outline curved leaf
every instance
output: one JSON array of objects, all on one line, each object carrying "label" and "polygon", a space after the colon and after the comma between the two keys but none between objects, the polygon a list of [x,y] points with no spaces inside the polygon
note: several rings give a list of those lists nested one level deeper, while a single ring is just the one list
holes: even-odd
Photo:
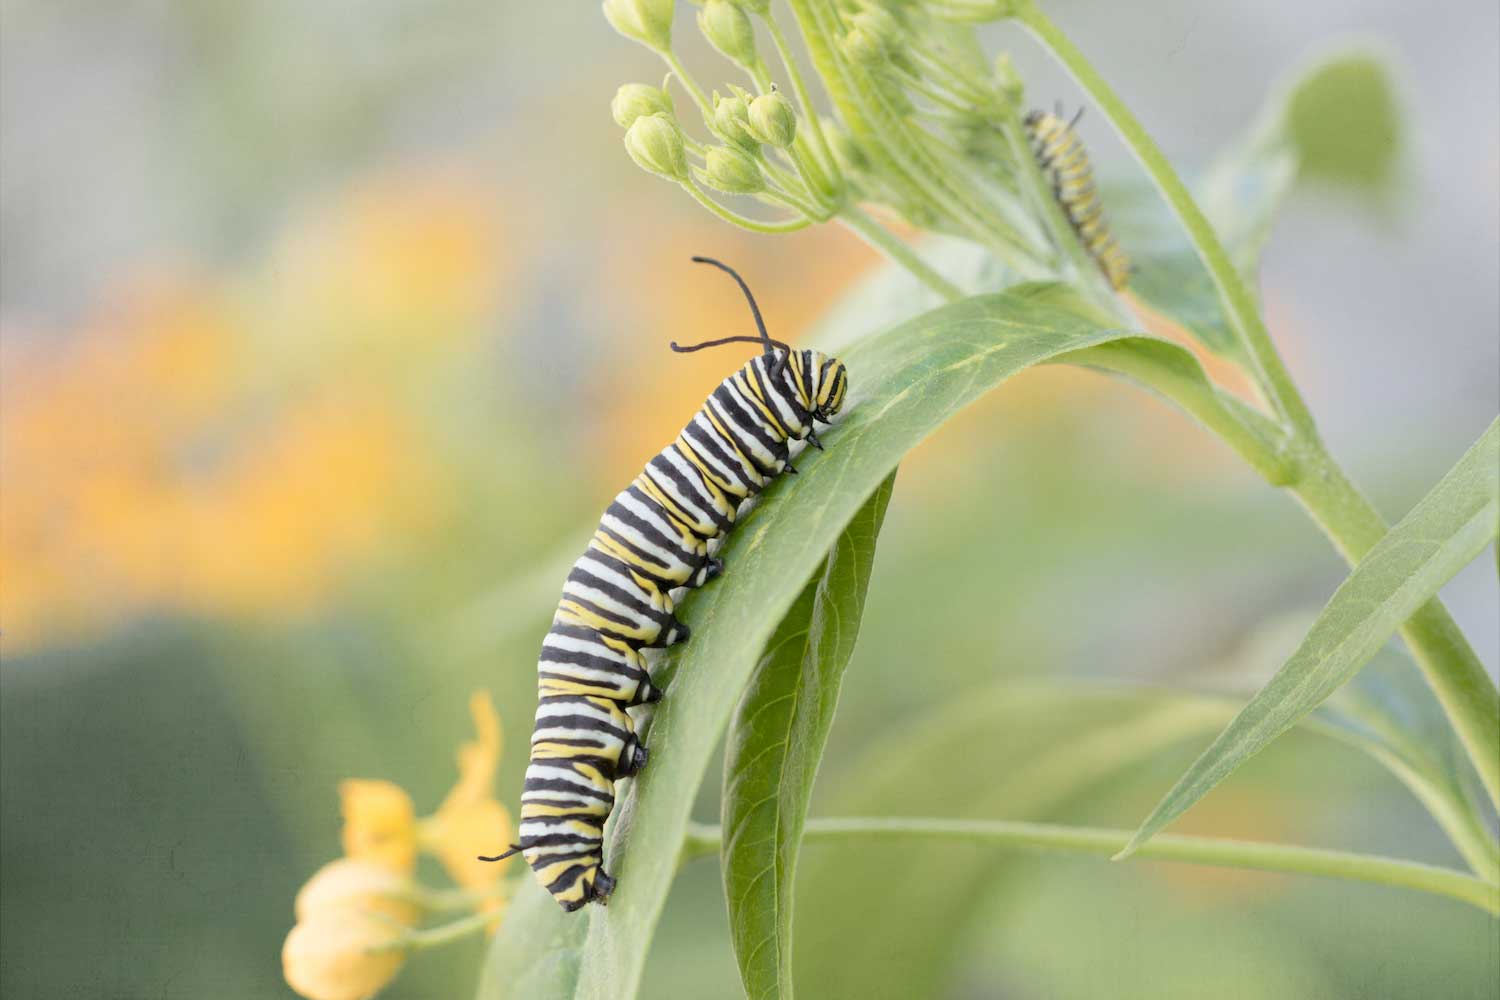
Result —
[{"label": "curved leaf", "polygon": [[1336,592],[1295,653],[1228,726],[1155,808],[1119,857],[1125,857],[1196,802],[1230,773],[1349,681],[1409,617],[1436,594],[1440,587],[1496,537],[1500,504],[1500,424],[1498,419],[1432,491],[1375,545]]},{"label": "curved leaf", "polygon": [[732,938],[747,996],[791,998],[792,886],[813,784],[832,723],[845,668],[854,649],[879,532],[895,476],[882,483],[839,538],[819,572],[808,583],[772,637],[739,706],[728,738],[722,802],[722,867]]},{"label": "curved leaf", "polygon": [[[852,346],[844,356],[852,378],[847,415],[823,437],[828,450],[798,457],[799,474],[778,480],[728,538],[721,552],[728,571],[721,580],[685,598],[679,613],[694,632],[692,640],[666,658],[660,676],[673,676],[648,738],[654,752],[649,767],[622,794],[609,832],[608,857],[619,886],[609,905],[569,916],[542,906],[528,889],[502,928],[489,961],[482,996],[629,996],[637,989],[647,948],[673,875],[693,800],[711,755],[770,635],[843,529],[905,453],[963,407],[1016,372],[1059,355],[1112,341],[1147,338],[1102,329],[1076,314],[1015,296],[993,295],[954,303]],[[549,950],[540,956],[521,946],[519,938],[545,942]],[[510,991],[517,981],[529,984],[525,994]],[[541,975],[538,961],[557,972]]]},{"label": "curved leaf", "polygon": [[[1261,254],[1282,205],[1300,180],[1316,181],[1377,195],[1388,193],[1397,174],[1403,126],[1388,61],[1383,52],[1362,44],[1323,56],[1277,88],[1246,135],[1218,157],[1196,187],[1195,196],[1235,263],[1253,282]],[[1116,232],[1137,263],[1130,290],[1138,300],[1182,325],[1215,352],[1232,355],[1239,349],[1212,282],[1178,227],[1158,200],[1126,193],[1109,199]]]}]

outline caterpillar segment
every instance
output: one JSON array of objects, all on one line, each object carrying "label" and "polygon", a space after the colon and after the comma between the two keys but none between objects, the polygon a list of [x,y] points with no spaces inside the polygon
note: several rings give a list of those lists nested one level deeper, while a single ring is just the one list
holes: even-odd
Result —
[{"label": "caterpillar segment", "polygon": [[1049,112],[1034,110],[1024,118],[1025,129],[1038,163],[1051,184],[1054,196],[1087,253],[1092,257],[1112,288],[1118,292],[1127,286],[1132,269],[1131,262],[1108,227],[1088,156],[1070,121]]},{"label": "caterpillar segment", "polygon": [[685,427],[607,507],[587,548],[571,570],[538,660],[538,705],[521,806],[518,843],[491,861],[522,853],[538,881],[568,912],[608,898],[616,883],[604,868],[604,826],[614,806],[614,782],[638,773],[649,759],[626,709],[661,699],[641,650],[687,641],[690,630],[675,618],[674,591],[699,587],[724,571],[711,549],[733,528],[744,504],[791,467],[791,442],[802,441],[821,448],[814,426],[829,422],[844,406],[848,380],[843,363],[814,351],[795,351],[768,336],[749,288],[729,267],[707,258],[693,258],[730,273],[745,294],[757,323],[758,337],[730,337],[676,350],[682,353],[742,340],[761,344],[763,352],[721,382]]}]

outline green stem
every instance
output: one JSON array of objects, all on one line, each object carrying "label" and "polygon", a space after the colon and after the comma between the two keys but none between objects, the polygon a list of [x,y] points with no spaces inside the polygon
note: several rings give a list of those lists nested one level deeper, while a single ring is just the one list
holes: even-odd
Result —
[{"label": "green stem", "polygon": [[[1476,654],[1443,605],[1435,599],[1427,603],[1402,626],[1401,634],[1457,733],[1492,803],[1500,810],[1500,694]],[[1386,522],[1327,453],[1319,449],[1302,461],[1304,471],[1291,490],[1351,565],[1357,564],[1388,531]]]},{"label": "green stem", "polygon": [[499,914],[480,912],[434,928],[409,931],[396,940],[370,949],[372,953],[394,951],[413,952],[444,945],[472,935],[501,918]]},{"label": "green stem", "polygon": [[1028,249],[1016,239],[1002,217],[985,205],[982,196],[974,196],[961,185],[956,185],[941,165],[930,158],[922,144],[913,138],[913,129],[889,103],[870,71],[847,61],[830,37],[838,15],[824,0],[789,0],[789,4],[808,44],[808,48],[838,110],[872,157],[880,158],[890,179],[898,182],[912,200],[961,227],[1027,278],[1035,278],[1045,274]]},{"label": "green stem", "polygon": [[1054,362],[1099,368],[1131,378],[1171,400],[1229,445],[1268,482],[1283,485],[1291,481],[1293,468],[1287,457],[1284,442],[1286,432],[1269,418],[1218,390],[1203,377],[1197,377],[1164,359],[1126,343],[1108,343],[1058,356]]},{"label": "green stem", "polygon": [[806,217],[774,223],[761,222],[741,215],[721,205],[703,192],[693,182],[684,180],[678,183],[701,204],[722,219],[747,230],[767,234],[792,232],[805,228],[813,223],[813,219]]},{"label": "green stem", "polygon": [[[1014,16],[1050,49],[1094,99],[1144,167],[1181,222],[1210,275],[1261,386],[1278,412],[1298,433],[1294,493],[1352,566],[1387,532],[1387,524],[1350,481],[1320,443],[1313,421],[1272,343],[1253,298],[1211,227],[1167,160],[1121,100],[1065,35],[1028,0],[1016,0]],[[1400,630],[1459,736],[1493,804],[1500,809],[1500,696],[1477,656],[1440,602],[1433,600],[1416,613]]]},{"label": "green stem", "polygon": [[963,292],[928,265],[904,242],[886,229],[855,205],[850,204],[841,209],[837,218],[873,247],[907,270],[934,291],[950,302],[963,297]]},{"label": "green stem", "polygon": [[818,114],[789,44],[772,12],[768,11],[762,17],[768,28],[781,61],[785,68],[816,146],[814,157],[819,168],[830,181],[838,175],[838,167],[825,134]]},{"label": "green stem", "polygon": [[688,92],[706,120],[712,120],[712,107],[706,94],[687,70],[675,53],[669,51],[661,54],[663,58]]},{"label": "green stem", "polygon": [[[1455,870],[1391,858],[1297,846],[1178,835],[1160,834],[1139,849],[1139,857],[1195,864],[1324,877],[1406,888],[1460,900],[1493,915],[1500,915],[1500,887]],[[923,818],[831,818],[810,820],[805,827],[805,842],[842,842],[847,840],[933,838],[995,846],[1111,857],[1131,839],[1131,831],[1008,821],[981,821]],[[694,824],[689,829],[682,856],[686,860],[718,852],[721,833],[717,827]]]},{"label": "green stem", "polygon": [[1147,172],[1185,230],[1212,279],[1231,324],[1247,354],[1260,387],[1278,413],[1312,441],[1318,437],[1312,417],[1295,388],[1261,318],[1255,299],[1218,239],[1212,227],[1161,150],[1117,94],[1059,28],[1040,11],[1032,0],[1018,0],[1013,16],[1050,50],[1094,100]]}]

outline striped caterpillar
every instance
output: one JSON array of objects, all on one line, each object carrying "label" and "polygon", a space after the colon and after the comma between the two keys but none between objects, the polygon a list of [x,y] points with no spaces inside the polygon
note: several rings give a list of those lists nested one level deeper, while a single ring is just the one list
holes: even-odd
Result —
[{"label": "striped caterpillar", "polygon": [[1077,116],[1070,122],[1056,114],[1034,109],[1023,120],[1036,159],[1051,183],[1054,195],[1087,252],[1092,256],[1112,288],[1117,291],[1125,288],[1131,272],[1131,263],[1107,225],[1087,154],[1073,129]]},{"label": "striped caterpillar", "polygon": [[785,471],[796,472],[789,463],[789,441],[806,441],[821,450],[814,423],[827,423],[843,407],[848,375],[841,361],[771,339],[749,287],[733,269],[711,258],[691,258],[729,273],[746,296],[759,336],[732,336],[672,350],[683,353],[734,342],[761,343],[764,352],[723,381],[685,428],[607,508],[587,549],[572,568],[539,658],[539,701],[522,799],[518,843],[492,861],[522,853],[540,884],[569,912],[595,901],[605,903],[616,882],[603,868],[603,827],[614,805],[614,781],[638,773],[649,758],[625,709],[661,699],[661,691],[652,685],[641,649],[685,642],[690,630],[675,618],[671,590],[698,587],[724,570],[709,545],[732,529],[742,505]]}]

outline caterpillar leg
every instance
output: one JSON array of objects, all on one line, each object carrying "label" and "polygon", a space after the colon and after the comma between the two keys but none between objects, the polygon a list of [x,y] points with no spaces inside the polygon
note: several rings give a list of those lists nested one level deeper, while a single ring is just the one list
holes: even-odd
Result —
[{"label": "caterpillar leg", "polygon": [[594,878],[587,901],[597,902],[601,905],[607,905],[608,898],[613,893],[618,881],[600,868]]},{"label": "caterpillar leg", "polygon": [[637,736],[632,732],[621,751],[615,773],[616,779],[632,777],[640,772],[645,766],[649,758],[649,750],[641,744]]}]

